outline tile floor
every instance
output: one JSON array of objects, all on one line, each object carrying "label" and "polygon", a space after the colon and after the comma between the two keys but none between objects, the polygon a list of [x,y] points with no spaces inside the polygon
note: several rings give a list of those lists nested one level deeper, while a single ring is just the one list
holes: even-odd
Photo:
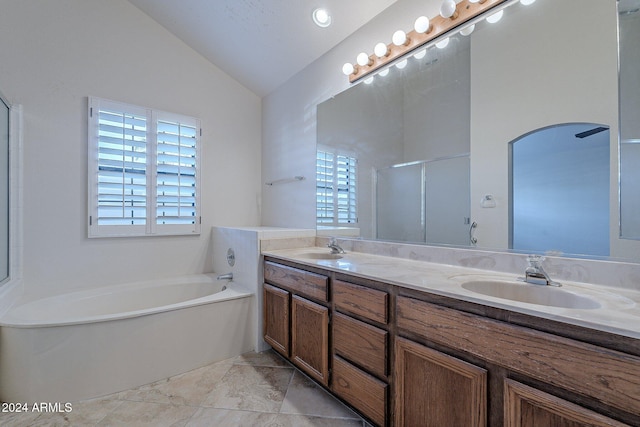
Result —
[{"label": "tile floor", "polygon": [[225,427],[244,426],[296,427],[317,426],[337,427],[346,426],[370,426],[365,421],[307,378],[274,352],[268,351],[263,353],[249,353],[154,383],[100,398],[72,403],[72,412],[64,413],[36,413],[14,414],[0,413],[0,425],[4,427],[47,426],[185,426],[221,426]]}]

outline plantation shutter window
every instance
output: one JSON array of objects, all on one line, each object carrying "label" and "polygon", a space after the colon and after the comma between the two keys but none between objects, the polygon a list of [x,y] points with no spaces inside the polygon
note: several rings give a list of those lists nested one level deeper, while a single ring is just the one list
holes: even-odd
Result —
[{"label": "plantation shutter window", "polygon": [[316,178],[317,184],[316,195],[317,217],[317,224],[333,224],[335,218],[334,213],[333,190],[334,173],[333,172],[333,162],[334,156],[331,152],[317,151],[316,168]]},{"label": "plantation shutter window", "polygon": [[89,98],[89,237],[109,237],[177,234],[192,234],[200,232],[199,193],[199,167],[200,125],[197,119],[96,98]]},{"label": "plantation shutter window", "polygon": [[335,226],[353,224],[357,223],[357,160],[353,157],[318,149],[316,159],[316,191],[317,225]]},{"label": "plantation shutter window", "polygon": [[195,126],[173,121],[157,120],[157,185],[156,224],[194,224],[196,216],[196,137],[198,130]]}]

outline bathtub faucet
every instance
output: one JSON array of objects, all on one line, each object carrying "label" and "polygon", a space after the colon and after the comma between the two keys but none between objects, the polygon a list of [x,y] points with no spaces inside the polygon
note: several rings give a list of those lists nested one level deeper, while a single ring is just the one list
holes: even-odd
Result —
[{"label": "bathtub faucet", "polygon": [[231,271],[230,273],[219,275],[217,276],[217,280],[229,280],[229,281],[233,280],[233,274]]}]

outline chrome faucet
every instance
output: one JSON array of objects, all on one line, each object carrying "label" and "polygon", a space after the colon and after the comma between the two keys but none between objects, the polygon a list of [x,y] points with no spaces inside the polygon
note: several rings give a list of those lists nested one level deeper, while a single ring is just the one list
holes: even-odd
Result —
[{"label": "chrome faucet", "polygon": [[216,280],[227,280],[232,281],[233,279],[233,274],[231,271],[230,273],[218,275]]},{"label": "chrome faucet", "polygon": [[542,267],[542,262],[546,258],[536,255],[529,255],[527,258],[528,265],[525,271],[525,276],[518,279],[527,283],[539,285],[561,287],[560,283],[553,281]]},{"label": "chrome faucet", "polygon": [[338,244],[336,239],[335,237],[331,237],[329,242],[327,246],[331,249],[331,253],[334,254],[345,253],[344,249]]}]

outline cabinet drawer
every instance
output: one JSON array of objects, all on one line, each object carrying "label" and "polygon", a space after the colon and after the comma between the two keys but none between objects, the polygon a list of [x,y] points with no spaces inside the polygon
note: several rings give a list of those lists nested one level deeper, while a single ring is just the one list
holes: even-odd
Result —
[{"label": "cabinet drawer", "polygon": [[361,316],[372,321],[384,324],[388,324],[388,293],[338,280],[333,281],[333,297],[336,309],[340,311]]},{"label": "cabinet drawer", "polygon": [[418,335],[430,341],[456,349],[503,367],[569,391],[591,397],[601,402],[632,414],[640,413],[640,357],[550,334],[405,297],[397,297],[397,324],[399,333]]},{"label": "cabinet drawer", "polygon": [[387,369],[388,339],[388,333],[383,330],[341,314],[335,313],[333,320],[333,335],[334,351],[341,356],[362,367],[380,378],[386,379],[388,373]]},{"label": "cabinet drawer", "polygon": [[340,358],[334,356],[333,361],[333,370],[332,391],[342,398],[358,410],[376,424],[382,426],[386,424],[387,402],[387,384],[369,375]]},{"label": "cabinet drawer", "polygon": [[297,293],[303,294],[311,298],[326,302],[328,301],[328,277],[287,266],[281,265],[268,261],[264,263],[264,279],[269,282],[274,283],[293,291]]}]

